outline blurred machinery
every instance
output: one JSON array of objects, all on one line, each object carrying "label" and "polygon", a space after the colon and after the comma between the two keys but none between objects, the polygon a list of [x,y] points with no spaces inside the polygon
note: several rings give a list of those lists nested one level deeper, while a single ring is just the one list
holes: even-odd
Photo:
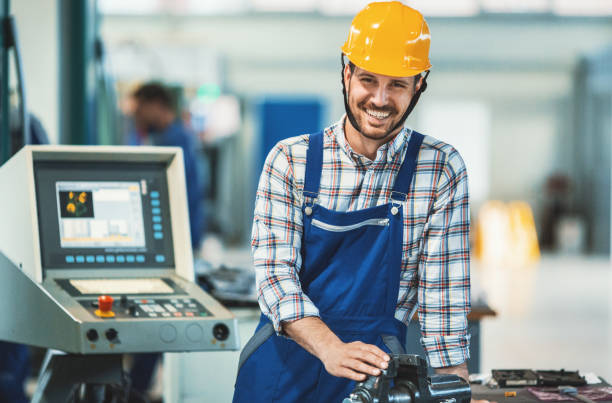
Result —
[{"label": "blurred machinery", "polygon": [[87,401],[102,399],[97,384],[125,385],[121,365],[121,354],[140,352],[199,351],[227,351],[239,349],[236,317],[194,283],[193,259],[191,251],[181,150],[177,148],[140,147],[26,146],[0,168],[0,187],[11,193],[1,201],[2,227],[0,234],[0,300],[8,313],[0,322],[0,340],[60,350],[49,350],[33,402],[63,401],[79,391],[75,385],[86,384],[85,393],[94,393]]}]

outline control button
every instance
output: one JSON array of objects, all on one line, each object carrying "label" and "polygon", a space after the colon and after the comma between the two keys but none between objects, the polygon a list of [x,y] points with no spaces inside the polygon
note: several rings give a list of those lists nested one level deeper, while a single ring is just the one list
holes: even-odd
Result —
[{"label": "control button", "polygon": [[160,240],[158,239],[163,239],[163,233],[161,232],[155,232],[154,234],[154,238]]},{"label": "control button", "polygon": [[197,308],[196,304],[191,303],[187,305],[189,306],[187,307],[192,308]]},{"label": "control button", "polygon": [[194,324],[189,325],[186,330],[186,338],[190,341],[195,343],[201,341],[203,337],[203,331],[200,325],[196,323],[192,323]]},{"label": "control button", "polygon": [[194,313],[192,312],[187,312],[186,311],[185,316],[190,317],[194,317]]},{"label": "control button", "polygon": [[158,199],[154,199],[152,200],[151,201],[151,205],[155,207],[160,206],[160,201]]},{"label": "control button", "polygon": [[152,217],[152,221],[155,223],[160,223],[161,221],[161,216],[159,215],[155,215]]},{"label": "control button", "polygon": [[174,305],[176,305],[176,308],[182,308],[185,306],[182,304],[178,303]]},{"label": "control button", "polygon": [[85,257],[81,255],[77,256],[76,255],[76,259],[75,257],[77,263],[84,263],[85,261]]},{"label": "control button", "polygon": [[136,257],[136,261],[140,263],[141,263],[145,262],[145,258],[144,255],[137,255]]},{"label": "control button", "polygon": [[106,338],[110,341],[114,341],[117,339],[118,333],[115,329],[111,328],[105,332],[105,334]]},{"label": "control button", "polygon": [[157,191],[151,191],[150,195],[152,199],[153,198],[159,198],[159,192]]},{"label": "control button", "polygon": [[156,262],[161,263],[165,262],[165,256],[163,255],[156,255],[155,258]]},{"label": "control button", "polygon": [[226,340],[229,336],[230,331],[228,327],[224,324],[222,323],[218,323],[220,324],[215,325],[213,329],[213,336],[217,339],[221,341],[222,341]]},{"label": "control button", "polygon": [[158,231],[162,231],[162,224],[153,224],[153,230]]},{"label": "control button", "polygon": [[66,263],[74,263],[75,261],[75,260],[74,256],[70,255],[66,256],[65,255],[65,259]]},{"label": "control button", "polygon": [[155,304],[151,305],[151,307],[154,311],[159,313],[164,312],[165,312],[165,309],[161,306],[157,304]]},{"label": "control button", "polygon": [[126,257],[126,261],[129,263],[133,263],[135,260],[134,256],[132,255],[127,255]]},{"label": "control button", "polygon": [[117,257],[116,255],[116,259],[117,263],[124,263],[125,261],[125,256],[122,255],[118,255]]},{"label": "control button", "polygon": [[146,305],[141,305],[141,308],[143,311],[148,313],[153,312],[153,311],[150,306]]},{"label": "control button", "polygon": [[144,299],[140,300],[141,305],[142,304],[146,304],[149,303],[149,300],[145,299]]},{"label": "control button", "polygon": [[97,255],[96,258],[96,262],[99,263],[104,263],[105,261],[105,257],[102,255]]},{"label": "control button", "polygon": [[168,312],[164,312],[160,315],[162,315],[162,317],[169,317],[172,315]]},{"label": "control button", "polygon": [[161,209],[159,207],[155,207],[153,208],[152,209],[152,214],[158,215],[161,214]]},{"label": "control button", "polygon": [[166,343],[170,343],[176,340],[177,335],[177,331],[175,327],[173,325],[169,324],[165,324],[160,327],[159,335],[161,340]]},{"label": "control button", "polygon": [[175,312],[172,314],[176,317],[181,317],[184,315],[180,312]]},{"label": "control button", "polygon": [[164,304],[164,308],[165,307],[167,311],[171,312],[175,312],[178,310],[171,304]]},{"label": "control button", "polygon": [[89,263],[93,263],[95,260],[94,256],[90,255],[87,255],[86,258],[86,262]]},{"label": "control button", "polygon": [[109,263],[114,263],[115,261],[115,256],[113,255],[107,255],[106,258],[106,262]]},{"label": "control button", "polygon": [[170,302],[172,303],[176,303],[179,301],[176,299],[171,299]]},{"label": "control button", "polygon": [[86,336],[89,341],[93,342],[97,341],[99,337],[98,333],[95,329],[91,329],[87,331]]},{"label": "control button", "polygon": [[110,296],[106,295],[102,295],[98,297],[98,308],[95,312],[96,315],[103,318],[110,318],[115,316],[115,314],[112,310],[112,307],[114,299]]},{"label": "control button", "polygon": [[158,314],[154,312],[149,312],[148,315],[150,317],[158,317]]}]

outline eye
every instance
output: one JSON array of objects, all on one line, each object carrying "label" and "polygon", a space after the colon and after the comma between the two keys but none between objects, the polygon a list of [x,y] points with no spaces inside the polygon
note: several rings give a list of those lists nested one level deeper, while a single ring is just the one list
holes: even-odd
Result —
[{"label": "eye", "polygon": [[366,76],[362,77],[359,79],[364,83],[372,83],[373,81],[374,80],[370,77]]},{"label": "eye", "polygon": [[406,84],[402,82],[397,81],[393,83],[393,86],[399,88],[406,88],[407,86]]}]

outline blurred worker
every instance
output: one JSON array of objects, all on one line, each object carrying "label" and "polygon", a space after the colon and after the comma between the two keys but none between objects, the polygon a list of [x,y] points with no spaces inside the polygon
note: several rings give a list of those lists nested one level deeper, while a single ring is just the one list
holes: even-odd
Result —
[{"label": "blurred worker", "polygon": [[157,83],[150,83],[140,86],[132,95],[134,100],[133,121],[133,130],[129,133],[127,141],[129,145],[177,146],[182,148],[184,157],[185,170],[192,245],[194,249],[198,249],[203,235],[203,203],[204,189],[203,176],[199,168],[199,158],[197,154],[196,136],[177,115],[174,99],[170,91],[162,85]]},{"label": "blurred worker", "polygon": [[346,115],[322,132],[290,138],[279,142],[268,155],[259,182],[255,207],[252,242],[262,318],[255,334],[241,356],[233,402],[337,402],[348,396],[357,381],[364,381],[367,375],[379,375],[388,365],[389,353],[402,353],[409,321],[416,311],[420,319],[423,344],[431,366],[438,372],[456,374],[468,380],[469,339],[466,316],[470,309],[469,276],[469,215],[467,174],[463,160],[452,146],[404,127],[404,122],[426,87],[429,65],[430,32],[427,24],[419,12],[396,1],[371,3],[354,18],[347,41],[342,48],[342,81]]},{"label": "blurred worker", "polygon": [[[204,189],[203,176],[199,167],[199,160],[196,148],[196,136],[177,115],[175,107],[175,101],[170,91],[162,85],[157,83],[148,83],[140,87],[132,94],[134,102],[133,119],[134,129],[129,133],[128,144],[135,145],[176,146],[181,147],[183,151],[192,247],[197,251],[204,231],[203,193]],[[145,395],[150,388],[156,366],[162,354],[152,353],[150,354],[135,354],[130,374],[133,388],[140,394]]]}]

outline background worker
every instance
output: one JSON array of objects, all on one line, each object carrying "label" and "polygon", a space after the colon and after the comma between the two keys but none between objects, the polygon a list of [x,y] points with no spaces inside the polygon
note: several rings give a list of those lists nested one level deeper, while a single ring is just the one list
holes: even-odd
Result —
[{"label": "background worker", "polygon": [[[132,95],[134,103],[133,116],[133,127],[128,135],[127,144],[134,145],[176,146],[182,147],[184,159],[192,248],[198,250],[204,231],[204,211],[203,203],[205,186],[201,167],[201,157],[197,156],[196,136],[177,115],[176,108],[176,101],[169,90],[164,86],[158,83],[147,83],[135,90]],[[161,354],[152,353],[150,354],[135,354],[130,374],[133,388],[141,395],[146,395],[151,386],[153,375]],[[138,396],[132,396],[131,400],[135,402],[141,401]]]},{"label": "background worker", "polygon": [[[463,160],[452,146],[404,127],[404,122],[426,87],[429,62],[430,32],[422,14],[398,2],[371,3],[354,18],[343,52],[342,77],[346,116],[320,133],[289,138],[278,143],[267,157],[257,191],[252,241],[262,314],[256,335],[244,349],[253,353],[242,356],[233,402],[323,402],[340,401],[350,393],[356,381],[364,380],[367,375],[378,375],[388,364],[388,352],[401,353],[406,340],[406,324],[418,312],[422,333],[421,339],[431,366],[444,373],[454,373],[466,379],[469,341],[466,316],[470,309],[469,276],[469,212],[467,174]],[[344,66],[344,55],[350,63]]]}]

